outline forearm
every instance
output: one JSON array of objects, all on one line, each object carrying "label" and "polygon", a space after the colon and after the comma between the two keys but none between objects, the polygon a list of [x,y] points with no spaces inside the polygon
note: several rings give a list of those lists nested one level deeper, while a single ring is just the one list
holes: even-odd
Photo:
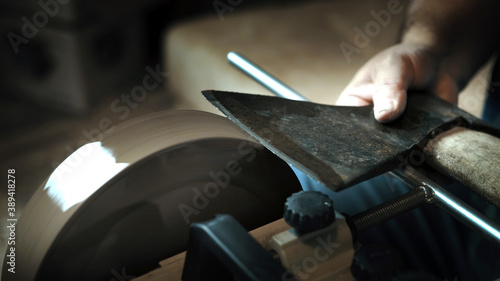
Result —
[{"label": "forearm", "polygon": [[500,34],[500,1],[488,0],[480,1],[468,0],[414,0],[410,8],[406,24],[402,34],[401,42],[427,46],[435,53],[437,58],[442,59],[442,67],[454,77],[460,89],[462,88],[479,67],[490,57],[497,47]]}]

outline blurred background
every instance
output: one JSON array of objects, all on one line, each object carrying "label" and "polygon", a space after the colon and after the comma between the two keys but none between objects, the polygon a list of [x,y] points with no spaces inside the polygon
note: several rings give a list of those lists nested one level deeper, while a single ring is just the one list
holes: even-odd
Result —
[{"label": "blurred background", "polygon": [[[33,193],[62,161],[78,148],[111,127],[146,114],[178,107],[177,97],[168,87],[168,77],[164,72],[164,42],[167,31],[181,22],[203,17],[214,17],[220,22],[219,14],[225,16],[238,10],[244,10],[262,5],[264,1],[240,1],[236,7],[225,1],[218,2],[206,0],[143,0],[139,1],[95,0],[8,0],[0,2],[0,122],[2,130],[0,137],[0,170],[6,175],[8,169],[16,169],[16,215],[18,219]],[[2,268],[7,236],[7,184],[0,195],[0,259]]]},{"label": "blurred background", "polygon": [[[191,109],[217,112],[201,97],[200,90],[213,89],[268,94],[264,89],[227,64],[225,55],[230,51],[239,51],[313,101],[332,104],[358,68],[373,55],[396,41],[409,1],[396,1],[398,6],[390,8],[388,0],[273,1],[229,0],[146,0],[139,1],[93,0],[5,0],[0,3],[0,91],[1,95],[0,118],[2,133],[0,137],[0,171],[5,175],[8,169],[16,169],[16,217],[20,216],[31,195],[59,164],[76,149],[115,125],[146,114],[166,109]],[[480,117],[490,65],[482,69],[460,97],[460,106]],[[1,242],[6,238],[7,190],[3,188],[0,197]],[[6,243],[1,243],[2,258]],[[346,52],[343,44],[355,52]],[[364,38],[363,45],[356,38]]]}]

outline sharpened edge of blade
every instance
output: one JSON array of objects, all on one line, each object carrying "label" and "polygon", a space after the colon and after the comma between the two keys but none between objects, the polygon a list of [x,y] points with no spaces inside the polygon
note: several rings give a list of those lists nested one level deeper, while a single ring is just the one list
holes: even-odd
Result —
[{"label": "sharpened edge of blade", "polygon": [[297,161],[282,152],[266,140],[258,135],[250,128],[243,123],[235,116],[215,97],[214,92],[223,93],[229,95],[233,93],[229,92],[222,92],[214,90],[205,90],[201,92],[207,100],[218,109],[222,113],[232,122],[244,132],[249,135],[256,140],[265,147],[284,161],[290,165],[296,168],[308,176],[313,180],[333,190],[336,190],[340,187],[335,183],[331,182],[322,180],[318,175]]}]

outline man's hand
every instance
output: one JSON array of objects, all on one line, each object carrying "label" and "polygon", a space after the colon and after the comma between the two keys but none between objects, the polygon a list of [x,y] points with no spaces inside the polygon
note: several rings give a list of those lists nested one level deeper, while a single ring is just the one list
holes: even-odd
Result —
[{"label": "man's hand", "polygon": [[500,1],[491,0],[483,1],[459,0],[412,0],[409,12],[401,37],[401,43],[386,49],[371,59],[360,69],[340,96],[336,104],[355,106],[374,104],[374,114],[376,119],[381,122],[389,122],[399,117],[405,111],[407,90],[424,90],[435,94],[452,103],[456,103],[458,99],[458,92],[463,89],[473,75],[491,56],[500,44],[500,26],[498,22],[498,14],[500,10]]},{"label": "man's hand", "polygon": [[407,94],[407,89],[424,90],[429,91],[452,103],[456,103],[458,98],[458,87],[451,77],[444,71],[439,72],[442,61],[430,48],[422,45],[400,43],[381,52],[368,61],[357,73],[338,99],[337,105],[360,106],[374,104],[374,116],[381,123],[389,122],[397,118],[403,113],[406,106]]}]

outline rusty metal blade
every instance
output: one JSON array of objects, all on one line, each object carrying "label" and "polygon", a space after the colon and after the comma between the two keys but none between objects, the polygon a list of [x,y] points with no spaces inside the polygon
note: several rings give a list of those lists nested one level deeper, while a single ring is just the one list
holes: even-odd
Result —
[{"label": "rusty metal blade", "polygon": [[216,91],[203,91],[204,96],[236,124],[281,158],[331,189],[339,190],[392,170],[406,163],[407,158],[412,150],[422,148],[431,136],[459,125],[472,128],[477,127],[489,130],[479,119],[436,97],[421,93],[409,93],[407,109],[401,118],[389,124],[380,124],[373,118],[372,106],[358,107],[344,107],[289,100],[275,97]]}]

